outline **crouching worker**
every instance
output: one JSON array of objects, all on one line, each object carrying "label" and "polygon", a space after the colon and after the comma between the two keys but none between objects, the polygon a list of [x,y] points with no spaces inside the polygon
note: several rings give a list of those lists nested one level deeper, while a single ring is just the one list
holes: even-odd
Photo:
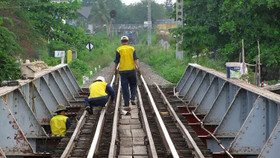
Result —
[{"label": "crouching worker", "polygon": [[110,96],[113,103],[115,95],[114,89],[109,85],[109,84],[105,82],[105,78],[102,76],[98,76],[89,87],[89,93],[90,91],[89,97],[87,97],[85,98],[85,102],[86,110],[91,114],[93,113],[92,108],[94,106],[105,106]]},{"label": "crouching worker", "polygon": [[61,104],[59,104],[56,111],[54,112],[58,114],[52,118],[50,122],[51,131],[53,136],[65,136],[66,132],[66,131],[71,125],[71,121],[66,115],[65,117],[65,113],[67,110],[65,106]]}]

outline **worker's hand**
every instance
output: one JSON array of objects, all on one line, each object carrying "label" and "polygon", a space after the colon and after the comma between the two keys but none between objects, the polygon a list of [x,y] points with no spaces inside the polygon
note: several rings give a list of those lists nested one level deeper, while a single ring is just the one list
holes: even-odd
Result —
[{"label": "worker's hand", "polygon": [[111,105],[114,106],[115,106],[115,101],[111,101]]},{"label": "worker's hand", "polygon": [[138,68],[137,71],[137,72],[140,77],[141,73],[140,68]]},{"label": "worker's hand", "polygon": [[117,76],[118,72],[117,68],[116,70],[115,68],[115,76]]}]

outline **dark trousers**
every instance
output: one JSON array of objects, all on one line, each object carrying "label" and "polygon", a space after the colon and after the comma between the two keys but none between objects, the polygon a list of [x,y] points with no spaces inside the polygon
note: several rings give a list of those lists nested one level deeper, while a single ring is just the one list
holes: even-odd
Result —
[{"label": "dark trousers", "polygon": [[[132,71],[120,71],[119,73],[121,77],[121,83],[123,96],[124,102],[124,106],[129,106],[129,99],[134,100],[135,100],[137,89],[137,84],[136,71],[134,70]],[[130,96],[129,89],[130,88],[131,95],[131,99]]]},{"label": "dark trousers", "polygon": [[109,98],[109,96],[105,96],[103,97],[88,99],[88,97],[85,98],[85,107],[90,106],[91,110],[92,108],[92,106],[102,106],[104,107],[107,102]]}]

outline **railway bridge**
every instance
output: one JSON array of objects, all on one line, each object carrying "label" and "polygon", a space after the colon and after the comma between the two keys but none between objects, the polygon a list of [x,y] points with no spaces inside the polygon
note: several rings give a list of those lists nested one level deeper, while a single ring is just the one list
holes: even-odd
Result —
[{"label": "railway bridge", "polygon": [[[143,76],[139,75],[139,85],[137,99],[137,105],[132,105],[130,114],[121,107],[122,103],[119,77],[112,74],[111,83],[117,93],[116,105],[107,103],[105,107],[94,107],[94,115],[90,115],[83,109],[84,99],[89,92],[79,87],[68,65],[61,64],[36,73],[33,79],[19,80],[19,86],[0,87],[0,115],[1,119],[0,138],[0,157],[209,157],[231,157],[252,158],[256,157],[265,158],[278,157],[280,144],[279,132],[280,96],[276,94],[236,79],[227,79],[225,74],[194,64],[189,64],[180,81],[173,87],[161,87],[156,84],[148,86]],[[67,115],[72,120],[72,124],[66,135],[62,137],[51,136],[49,123],[59,103],[66,105],[68,110]]]}]

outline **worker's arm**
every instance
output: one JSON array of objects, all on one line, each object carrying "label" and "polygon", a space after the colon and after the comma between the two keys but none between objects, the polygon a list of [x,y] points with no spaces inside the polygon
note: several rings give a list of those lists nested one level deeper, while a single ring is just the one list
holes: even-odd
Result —
[{"label": "worker's arm", "polygon": [[112,102],[113,101],[115,97],[115,92],[113,88],[108,84],[107,83],[106,89],[106,93],[110,95],[111,97]]},{"label": "worker's arm", "polygon": [[66,124],[66,129],[68,130],[70,128],[71,124],[71,120],[68,118],[67,117]]},{"label": "worker's arm", "polygon": [[140,70],[140,68],[139,59],[135,60],[135,65],[136,65],[138,70]]},{"label": "worker's arm", "polygon": [[140,70],[139,58],[138,57],[136,53],[136,51],[134,51],[133,56],[135,64],[136,65],[138,70]]},{"label": "worker's arm", "polygon": [[114,67],[115,73],[116,76],[118,71],[117,70],[117,69],[120,59],[120,55],[116,50],[115,61],[114,59],[115,65],[115,69]]},{"label": "worker's arm", "polygon": [[116,50],[115,58],[114,63],[115,61],[115,69],[117,69],[117,66],[120,60],[120,55]]}]

